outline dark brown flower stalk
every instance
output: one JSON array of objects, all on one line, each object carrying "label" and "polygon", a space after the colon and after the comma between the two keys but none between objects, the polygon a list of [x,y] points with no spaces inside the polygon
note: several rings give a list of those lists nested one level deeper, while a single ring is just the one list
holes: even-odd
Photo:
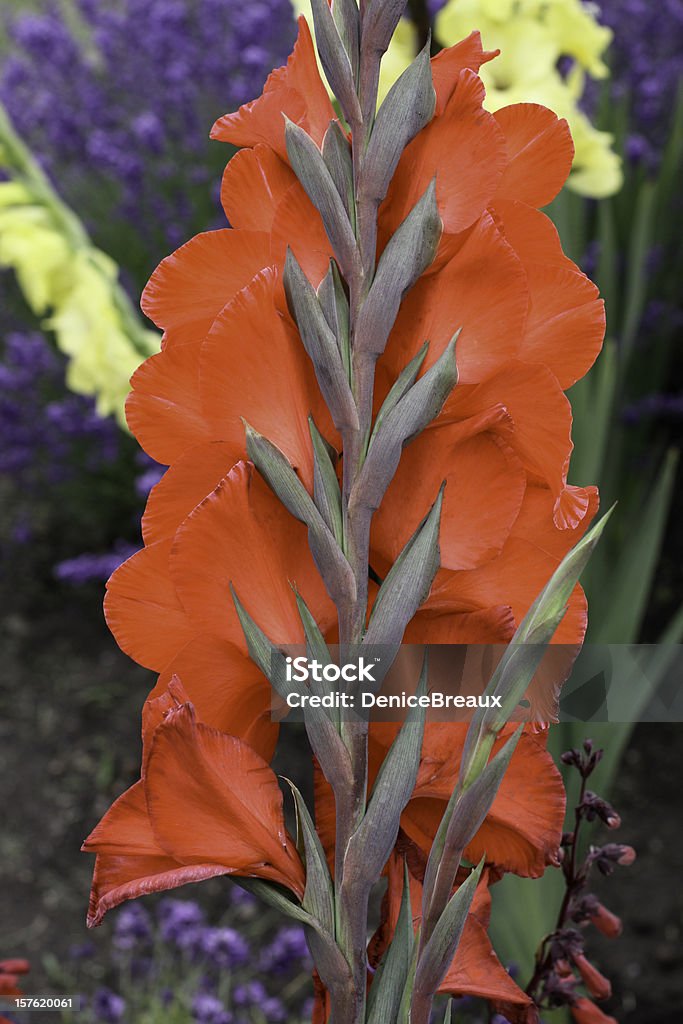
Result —
[{"label": "dark brown flower stalk", "polygon": [[[585,740],[582,750],[573,749],[562,755],[563,763],[576,769],[581,776],[580,794],[574,813],[574,828],[562,837],[562,866],[566,887],[554,931],[543,939],[538,951],[534,973],[526,990],[538,1007],[550,1009],[568,1005],[578,1024],[616,1024],[613,1018],[607,1016],[591,1000],[604,1001],[611,996],[611,984],[586,957],[584,928],[590,924],[609,937],[617,937],[621,931],[621,921],[600,903],[595,895],[588,891],[589,877],[593,865],[604,875],[611,875],[617,865],[628,866],[634,862],[636,854],[632,847],[616,843],[589,847],[585,855],[581,856],[581,839],[585,824],[599,819],[610,829],[618,829],[622,821],[614,808],[605,800],[587,788],[588,780],[602,757],[602,750],[594,748],[591,740]],[[577,990],[583,985],[591,999],[587,998]]]}]

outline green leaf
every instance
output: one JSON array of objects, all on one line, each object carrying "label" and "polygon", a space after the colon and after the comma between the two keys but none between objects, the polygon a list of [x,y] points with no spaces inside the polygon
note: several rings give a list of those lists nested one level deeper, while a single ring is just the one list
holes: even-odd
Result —
[{"label": "green leaf", "polygon": [[428,909],[425,921],[426,934],[431,933],[431,915],[449,897],[464,850],[478,830],[489,812],[519,740],[522,729],[521,725],[491,761],[485,764],[479,775],[469,779],[462,777],[452,794],[442,818],[429,856],[424,880],[425,904]]},{"label": "green leaf", "polygon": [[359,350],[379,356],[383,353],[391,330],[395,322],[401,301],[406,293],[424,272],[434,259],[442,232],[442,224],[437,207],[435,179],[424,193],[388,242],[381,256],[375,277],[369,293],[359,312],[356,328],[356,345]]},{"label": "green leaf", "polygon": [[415,945],[408,871],[404,865],[404,884],[402,900],[399,915],[392,939],[375,974],[368,998],[367,1015],[367,1024],[385,1024],[398,1018],[399,1008],[410,970]]},{"label": "green leaf", "polygon": [[330,260],[328,272],[318,288],[317,295],[326,320],[336,339],[348,381],[351,382],[350,329],[350,318],[349,303],[337,265],[334,260]]},{"label": "green leaf", "polygon": [[431,39],[392,87],[378,112],[364,160],[362,174],[363,187],[378,205],[384,199],[399,160],[407,145],[429,122],[433,116],[436,104],[436,95],[432,80],[430,57]]},{"label": "green leaf", "polygon": [[313,204],[320,213],[325,229],[345,278],[349,279],[359,260],[355,237],[348,214],[320,151],[314,142],[304,130],[286,118],[285,137],[288,157],[293,170]]},{"label": "green leaf", "polygon": [[645,503],[630,520],[626,541],[613,565],[610,581],[610,599],[592,633],[593,640],[611,643],[627,643],[636,641],[644,617],[665,533],[675,482],[679,456],[674,450],[667,453],[655,483]]},{"label": "green leaf", "polygon": [[495,738],[512,714],[525,692],[567,608],[567,603],[580,576],[603,533],[613,510],[609,510],[585,535],[565,557],[528,611],[507,647],[483,695],[500,697],[501,707],[480,707],[475,711],[466,737],[461,764],[461,776],[464,784],[472,777],[478,775],[486,763]]}]

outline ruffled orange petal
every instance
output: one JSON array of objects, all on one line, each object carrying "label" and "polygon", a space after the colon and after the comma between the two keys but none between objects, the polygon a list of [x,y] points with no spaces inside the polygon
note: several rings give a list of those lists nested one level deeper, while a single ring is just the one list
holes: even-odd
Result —
[{"label": "ruffled orange petal", "polygon": [[150,692],[150,701],[164,694],[174,674],[181,678],[189,700],[195,706],[199,720],[223,733],[238,737],[251,747],[268,763],[272,759],[278,735],[278,724],[271,719],[271,689],[269,683],[252,661],[246,657],[233,645],[208,634],[202,634],[187,644],[161,674],[155,688]]},{"label": "ruffled orange petal", "polygon": [[275,212],[280,201],[288,190],[297,180],[291,168],[268,145],[258,144],[252,149],[242,149],[229,160],[222,179],[221,202],[229,223],[235,228],[266,232],[270,233]]},{"label": "ruffled orange petal", "polygon": [[553,111],[534,103],[517,103],[497,110],[494,116],[504,135],[507,153],[507,165],[498,186],[496,198],[514,199],[535,207],[545,206],[559,193],[570,172],[574,155],[574,148],[568,124],[565,119],[559,119]]},{"label": "ruffled orange petal", "polygon": [[509,360],[516,357],[522,340],[528,308],[528,293],[524,272],[520,262],[489,214],[483,214],[460,249],[438,273],[425,275],[408,294],[402,305],[385,354],[379,364],[379,374],[386,367],[387,384],[393,381],[426,341],[430,343],[424,365],[425,370],[437,360],[457,330],[462,329],[455,349],[460,385],[483,380],[500,370]]},{"label": "ruffled orange petal", "polygon": [[304,128],[319,145],[330,122],[336,116],[319,73],[310,30],[304,18],[299,17],[299,36],[286,65],[273,71],[267,79],[262,95],[255,100],[240,107],[238,111],[224,115],[213,126],[211,138],[230,143],[236,146],[254,146],[260,142],[270,146],[286,161],[284,113],[292,121]]},{"label": "ruffled orange petal", "polygon": [[520,358],[529,362],[542,362],[555,374],[563,390],[567,389],[588,371],[599,354],[605,334],[605,309],[596,287],[584,274],[539,263],[527,263],[525,267],[531,300],[528,320],[520,348]]},{"label": "ruffled orange petal", "polygon": [[441,566],[452,569],[471,569],[499,554],[521,507],[527,479],[517,456],[496,434],[487,431],[458,442],[457,427],[444,426],[428,429],[405,449],[398,470],[374,519],[372,534],[372,559],[381,573],[394,561],[434,501],[444,478],[446,483],[443,503],[440,538]]},{"label": "ruffled orange petal", "polygon": [[172,540],[164,540],[142,549],[121,565],[108,581],[104,607],[106,622],[122,650],[144,667],[159,671],[193,638],[197,631],[192,624],[179,600],[169,573],[169,558]]},{"label": "ruffled orange petal", "polygon": [[[524,876],[538,877],[548,864],[556,861],[564,818],[565,798],[561,777],[539,737],[525,732],[520,739],[492,806],[484,822],[465,851],[466,858],[475,863],[483,857],[498,868]],[[422,752],[423,763],[414,794],[402,817],[402,829],[424,852],[429,850],[457,779],[461,754],[467,729],[467,723],[435,723],[427,727]],[[503,745],[507,736],[494,745],[494,755]]]},{"label": "ruffled orange petal", "polygon": [[428,126],[416,136],[403,153],[380,213],[380,235],[385,240],[393,233],[426,190],[435,175],[438,207],[446,232],[456,234],[473,224],[494,196],[506,163],[504,138],[493,116],[483,109],[484,88],[479,78],[471,71],[465,70],[460,73],[453,93],[440,116],[436,116]]},{"label": "ruffled orange petal", "polygon": [[294,644],[304,641],[292,585],[296,586],[324,631],[335,619],[334,609],[314,564],[308,547],[306,527],[293,518],[249,465],[241,463],[234,467],[216,489],[192,512],[176,533],[171,569],[180,600],[197,632],[208,632],[237,645],[246,655],[246,646],[230,593],[230,582],[249,612],[275,643]]},{"label": "ruffled orange petal", "polygon": [[188,884],[231,873],[224,866],[213,864],[180,865],[172,858],[161,855],[156,857],[120,856],[99,853],[96,858],[87,917],[87,927],[96,927],[101,923],[106,913],[127,900],[150,894],[169,890]]},{"label": "ruffled orange petal", "polygon": [[500,51],[485,51],[482,46],[480,31],[472,31],[469,36],[454,45],[440,51],[431,61],[432,78],[436,95],[436,114],[440,115],[453,94],[459,74],[466,68],[478,75],[481,66],[496,57]]},{"label": "ruffled orange petal", "polygon": [[447,402],[442,415],[444,419],[472,416],[497,404],[503,405],[512,421],[512,433],[505,439],[514,449],[532,479],[545,483],[555,495],[555,518],[558,526],[575,527],[586,514],[588,502],[575,488],[565,496],[567,474],[573,445],[571,438],[572,408],[554,376],[545,366],[526,364],[517,361],[509,363],[505,370],[495,377],[473,388],[457,387]]},{"label": "ruffled orange petal", "polygon": [[168,713],[153,737],[144,783],[147,808],[154,836],[165,851],[185,864],[212,862],[225,865],[230,871],[252,874],[278,881],[300,895],[303,891],[303,867],[285,829],[282,808],[282,795],[275,775],[259,755],[236,737],[223,734],[196,721],[191,705],[186,704]]},{"label": "ruffled orange petal", "polygon": [[162,261],[152,275],[143,293],[141,304],[144,312],[164,333],[165,346],[185,342],[200,342],[223,307],[236,293],[248,284],[255,274],[270,263],[270,238],[265,232],[222,229],[199,234]]},{"label": "ruffled orange petal", "polygon": [[[227,305],[215,321],[202,347],[200,362],[200,387],[203,411],[211,438],[228,441],[239,457],[246,457],[244,420],[280,448],[298,471],[311,492],[313,481],[313,457],[308,418],[312,414],[319,430],[333,443],[337,438],[329,414],[320,394],[313,367],[293,323],[275,307],[277,276],[273,270],[264,270]],[[239,388],[235,380],[235,366],[240,368]]]}]

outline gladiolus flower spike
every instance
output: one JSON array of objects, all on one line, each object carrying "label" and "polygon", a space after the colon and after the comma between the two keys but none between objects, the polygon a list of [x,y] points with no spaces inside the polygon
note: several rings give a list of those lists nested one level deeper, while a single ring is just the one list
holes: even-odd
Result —
[{"label": "gladiolus flower spike", "polygon": [[[225,171],[221,198],[232,228],[199,235],[161,263],[144,292],[143,309],[164,332],[163,347],[133,375],[127,422],[148,454],[170,468],[150,496],[143,523],[144,547],[111,577],[105,604],[108,623],[123,650],[160,675],[143,712],[143,761],[140,781],[118,799],[84,845],[98,854],[89,917],[93,925],[122,900],[210,876],[228,875],[306,925],[317,974],[315,1020],[355,1024],[404,1019],[426,1024],[436,992],[483,996],[517,1022],[534,1020],[534,1003],[498,963],[488,939],[489,885],[507,871],[534,878],[559,859],[565,801],[561,780],[546,751],[544,727],[556,714],[558,686],[539,685],[537,652],[550,642],[580,645],[586,627],[586,604],[577,579],[605,523],[586,533],[597,508],[597,491],[567,484],[572,414],[564,392],[591,367],[603,341],[604,311],[594,286],[564,255],[551,222],[538,210],[560,190],[572,163],[567,124],[534,103],[486,112],[478,69],[487,58],[477,33],[431,60],[422,52],[377,109],[380,62],[403,11],[403,2],[313,3],[320,59],[344,120],[330,103],[305,19],[288,65],[272,73],[260,98],[217,121],[212,136],[241,148]],[[295,790],[299,840],[285,831],[280,788],[269,766],[278,736],[270,694],[289,695],[282,647],[298,643],[325,666],[334,642],[344,651],[397,650],[407,643],[509,645],[488,689],[498,705],[466,724],[427,722],[421,707],[401,727],[307,709],[306,728],[315,760],[315,818]],[[366,945],[369,896],[384,872],[388,885],[380,929]],[[507,721],[523,695],[530,701],[529,721],[514,729]],[[423,664],[418,693],[427,693],[428,665]]]}]

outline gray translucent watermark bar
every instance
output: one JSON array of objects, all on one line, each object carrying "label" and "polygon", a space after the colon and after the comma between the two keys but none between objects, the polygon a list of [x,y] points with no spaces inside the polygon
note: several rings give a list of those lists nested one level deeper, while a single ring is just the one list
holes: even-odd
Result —
[{"label": "gray translucent watermark bar", "polygon": [[[428,721],[468,721],[479,706],[496,706],[485,690],[509,645],[405,645],[398,649],[330,646],[330,661],[317,661],[304,646],[288,646],[275,656],[270,670],[273,687],[271,713],[280,722],[305,722],[307,713],[319,714],[321,708],[334,720],[402,721],[414,706],[426,707]],[[586,644],[582,647],[554,644],[538,651],[538,668],[513,717],[540,724],[555,721],[594,723],[683,722],[683,644]],[[427,695],[418,699],[416,689],[427,656]]]}]

